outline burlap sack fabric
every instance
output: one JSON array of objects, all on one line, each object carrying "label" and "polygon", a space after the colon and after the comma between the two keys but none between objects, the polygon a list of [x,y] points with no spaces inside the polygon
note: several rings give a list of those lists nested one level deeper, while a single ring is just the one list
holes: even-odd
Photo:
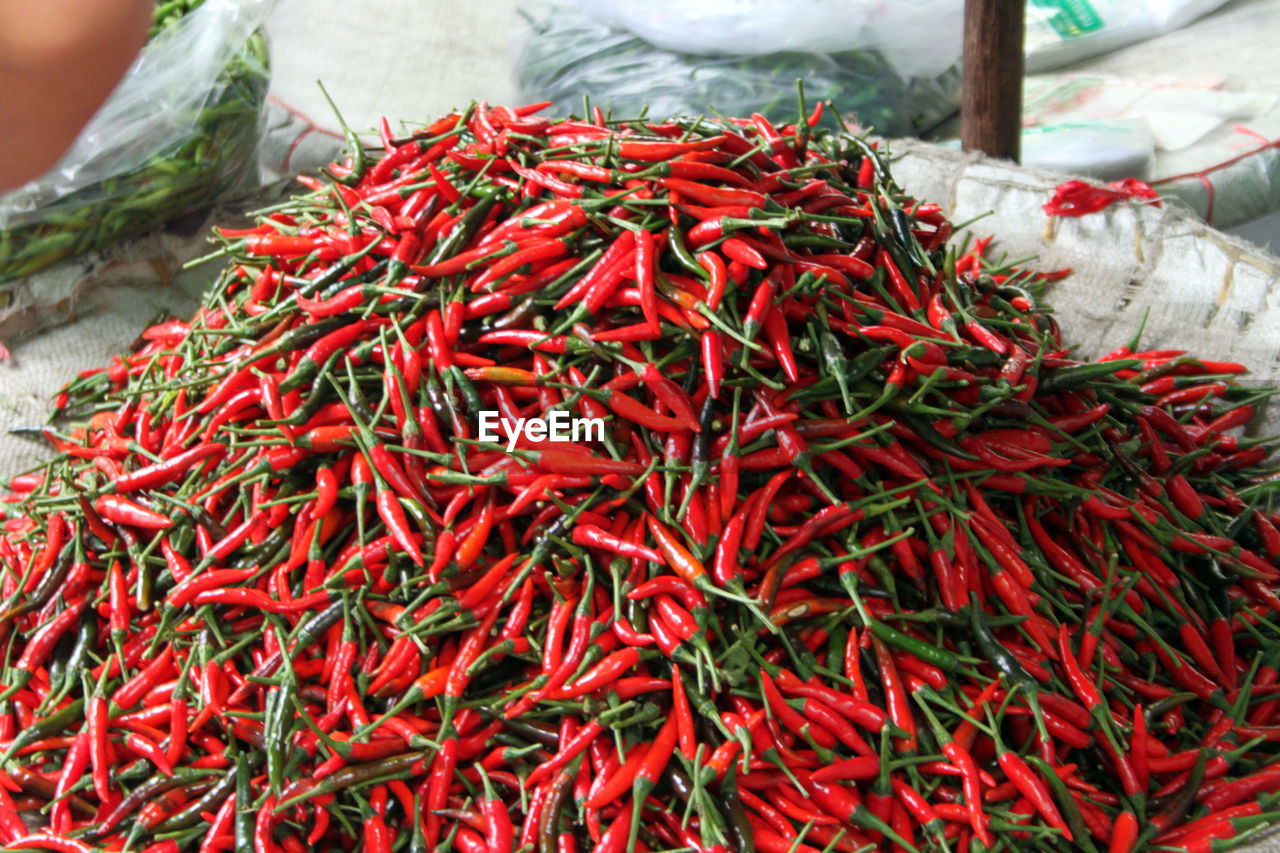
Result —
[{"label": "burlap sack fabric", "polygon": [[1047,299],[1057,312],[1067,341],[1085,355],[1097,356],[1126,342],[1146,321],[1141,343],[1150,348],[1178,347],[1209,358],[1238,361],[1248,366],[1257,380],[1280,380],[1280,260],[1249,243],[1211,229],[1176,201],[1158,207],[1125,201],[1105,211],[1076,218],[1049,218],[1041,208],[1065,176],[1031,172],[1007,164],[944,151],[912,140],[893,141],[894,175],[912,194],[944,204],[957,224],[975,219],[967,229],[976,236],[995,235],[997,247],[1011,258],[1036,257],[1035,266],[1045,271],[1071,267],[1072,275],[1049,287]]}]

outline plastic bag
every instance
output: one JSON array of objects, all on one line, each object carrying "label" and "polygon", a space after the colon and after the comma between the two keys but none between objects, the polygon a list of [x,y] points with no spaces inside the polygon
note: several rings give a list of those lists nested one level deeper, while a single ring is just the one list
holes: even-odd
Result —
[{"label": "plastic bag", "polygon": [[197,9],[161,29],[144,48],[117,87],[53,170],[0,198],[0,281],[21,277],[69,256],[105,247],[217,200],[255,174],[258,125],[269,82],[266,41],[259,29],[275,0],[207,0]]},{"label": "plastic bag", "polygon": [[[551,100],[559,113],[581,113],[583,96],[617,116],[636,115],[647,105],[649,115],[701,114],[712,110],[742,116],[756,111],[770,117],[793,117],[797,106],[797,79],[802,79],[807,100],[830,100],[842,116],[886,136],[915,135],[931,129],[957,109],[960,88],[961,4],[929,2],[903,3],[903,8],[936,11],[943,5],[954,8],[956,13],[913,22],[930,33],[909,40],[926,46],[930,59],[927,71],[909,55],[881,49],[891,31],[895,40],[908,41],[901,32],[886,24],[863,28],[864,43],[829,52],[781,51],[749,56],[687,53],[665,50],[634,34],[603,23],[594,12],[590,16],[574,6],[532,2],[520,8],[527,25],[514,66],[519,95],[529,101]],[[721,6],[714,3],[686,4],[699,15],[740,5],[740,0]],[[900,14],[895,20],[900,28],[910,28]],[[887,3],[861,4],[888,7]]]},{"label": "plastic bag", "polygon": [[1045,71],[1066,65],[1177,29],[1225,4],[1226,0],[1026,0],[1026,71],[1031,72]]},{"label": "plastic bag", "polygon": [[947,69],[959,58],[963,16],[962,4],[947,0],[810,0],[800,3],[777,0],[718,0],[692,3],[687,0],[613,0],[607,4],[578,0],[584,10],[601,22],[635,34],[661,49],[679,53],[750,56],[782,52],[827,53],[861,49],[879,50],[903,75],[936,75]]},{"label": "plastic bag", "polygon": [[1115,119],[1083,122],[1072,122],[1024,128],[1021,133],[1021,163],[1030,168],[1084,175],[1106,180],[1145,175],[1154,155],[1156,143],[1146,122],[1140,119]]}]

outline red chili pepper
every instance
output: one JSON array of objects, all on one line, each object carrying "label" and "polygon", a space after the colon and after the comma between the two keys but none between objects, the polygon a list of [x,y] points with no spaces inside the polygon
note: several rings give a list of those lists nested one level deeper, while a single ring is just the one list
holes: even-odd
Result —
[{"label": "red chili pepper", "polygon": [[527,265],[553,260],[564,254],[568,249],[565,239],[548,236],[523,241],[517,250],[487,267],[470,281],[469,289],[474,293],[482,292],[509,277],[514,272]]},{"label": "red chili pepper", "polygon": [[1067,675],[1068,682],[1075,694],[1087,708],[1094,709],[1103,706],[1103,700],[1095,685],[1085,674],[1070,647],[1070,633],[1068,628],[1065,624],[1060,627],[1058,634],[1058,648],[1060,660]]},{"label": "red chili pepper", "polygon": [[664,560],[660,554],[646,546],[633,544],[592,525],[581,524],[574,527],[572,538],[576,544],[604,549],[628,558],[638,558],[661,564]]},{"label": "red chili pepper", "polygon": [[[573,304],[584,298],[593,291],[600,294],[602,284],[607,285],[620,280],[620,270],[622,263],[629,259],[635,251],[636,241],[635,232],[625,229],[608,247],[593,267],[558,300],[554,307],[558,310]],[[597,295],[598,302],[602,305],[607,298]]]},{"label": "red chili pepper", "polygon": [[77,839],[60,836],[44,831],[26,834],[14,839],[5,846],[15,847],[19,849],[44,849],[56,851],[60,853],[92,853],[93,847]]},{"label": "red chili pepper", "polygon": [[157,463],[134,470],[117,478],[114,482],[116,493],[124,493],[154,489],[172,482],[190,471],[196,463],[215,456],[223,456],[226,451],[226,445],[212,443],[197,446]]},{"label": "red chili pepper", "polygon": [[423,557],[409,529],[407,519],[394,490],[384,488],[377,491],[375,498],[377,511],[400,550],[410,558],[418,567],[424,567]]},{"label": "red chili pepper", "polygon": [[789,331],[788,333],[785,316],[779,311],[772,311],[766,315],[763,325],[765,333],[770,340],[779,363],[789,381],[794,382],[799,381],[799,368],[791,349]]},{"label": "red chili pepper", "polygon": [[102,495],[94,503],[94,508],[103,519],[126,526],[155,530],[162,530],[172,526],[173,522],[170,518],[140,505],[126,498],[116,495]]},{"label": "red chili pepper", "polygon": [[79,621],[80,615],[87,605],[86,601],[82,600],[60,612],[37,630],[28,641],[24,651],[15,664],[16,672],[28,677],[45,662],[53,650],[54,645]]},{"label": "red chili pepper", "polygon": [[55,834],[64,835],[71,829],[70,805],[66,798],[74,784],[80,780],[90,760],[90,734],[86,725],[75,737],[69,749],[54,792],[55,797],[50,814],[50,827]]},{"label": "red chili pepper", "polygon": [[675,383],[663,376],[652,363],[647,363],[643,368],[641,374],[642,381],[667,408],[671,409],[676,418],[694,432],[700,431],[697,417],[687,396]]},{"label": "red chili pepper", "polygon": [[163,775],[172,776],[173,771],[164,752],[158,745],[139,734],[129,733],[124,740],[125,746],[153,763]]},{"label": "red chili pepper", "polygon": [[706,570],[698,560],[653,515],[646,515],[648,528],[658,545],[658,549],[667,563],[683,580],[696,588],[701,588],[707,584]]},{"label": "red chili pepper", "polygon": [[640,652],[636,648],[628,646],[610,654],[604,658],[580,678],[564,687],[556,696],[566,698],[573,698],[582,696],[613,683],[619,679],[621,675],[635,667],[640,658]]},{"label": "red chili pepper", "polygon": [[658,179],[658,183],[670,190],[701,204],[717,206],[740,205],[752,208],[764,207],[767,198],[762,194],[753,190],[731,187],[715,187],[689,180],[671,177]]},{"label": "red chili pepper", "polygon": [[694,152],[712,150],[719,146],[724,140],[724,136],[711,136],[707,138],[677,142],[620,138],[616,143],[618,156],[624,159],[645,162],[659,162],[669,160]]},{"label": "red chili pepper", "polygon": [[95,794],[101,802],[106,802],[111,798],[109,746],[107,738],[108,724],[108,710],[106,698],[96,693],[86,701],[86,724],[88,735],[92,782]]},{"label": "red chili pepper", "polygon": [[1007,776],[1050,825],[1062,831],[1064,838],[1068,841],[1074,840],[1072,834],[1053,799],[1046,783],[1038,777],[1020,756],[1011,751],[1004,751],[998,755],[998,763]]},{"label": "red chili pepper", "polygon": [[788,704],[779,691],[773,680],[763,668],[760,672],[760,679],[765,700],[769,708],[789,730],[800,736],[812,738],[815,743],[826,748],[832,748],[836,742],[836,737],[823,728],[812,723]]}]

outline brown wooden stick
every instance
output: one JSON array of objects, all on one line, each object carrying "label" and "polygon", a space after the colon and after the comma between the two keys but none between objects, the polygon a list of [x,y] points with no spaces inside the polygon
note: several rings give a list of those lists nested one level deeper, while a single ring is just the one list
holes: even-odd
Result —
[{"label": "brown wooden stick", "polygon": [[963,150],[983,152],[989,156],[1017,161],[1020,155],[1021,98],[1023,73],[1024,0],[965,0],[963,87],[961,114],[961,142]]}]

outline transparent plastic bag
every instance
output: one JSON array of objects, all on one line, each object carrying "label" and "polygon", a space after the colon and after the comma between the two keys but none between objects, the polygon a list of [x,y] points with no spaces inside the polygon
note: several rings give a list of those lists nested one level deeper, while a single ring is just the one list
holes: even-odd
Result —
[{"label": "transparent plastic bag", "polygon": [[70,256],[101,248],[136,235],[219,199],[255,175],[258,127],[269,80],[266,39],[259,29],[275,0],[209,0],[163,28],[147,44],[114,91],[53,170],[0,198],[0,281],[22,277]]},{"label": "transparent plastic bag", "polygon": [[[928,21],[930,64],[927,70],[908,55],[880,47],[887,39],[827,52],[785,50],[746,56],[689,53],[666,50],[637,35],[602,22],[594,11],[590,16],[574,5],[529,2],[519,10],[527,26],[514,42],[519,45],[514,74],[522,98],[532,101],[551,100],[559,113],[581,112],[583,96],[617,116],[637,113],[647,106],[649,115],[701,114],[713,110],[741,116],[756,111],[771,117],[791,117],[797,108],[797,79],[803,79],[807,100],[830,100],[841,115],[886,136],[921,135],[957,110],[960,84],[961,22],[959,13]],[[941,8],[938,2],[903,3],[911,8]],[[689,4],[705,11],[716,4]],[[954,17],[954,27],[945,26]]]},{"label": "transparent plastic bag", "polygon": [[1037,72],[1053,69],[1178,29],[1225,4],[1226,0],[1026,0],[1026,71]]}]

